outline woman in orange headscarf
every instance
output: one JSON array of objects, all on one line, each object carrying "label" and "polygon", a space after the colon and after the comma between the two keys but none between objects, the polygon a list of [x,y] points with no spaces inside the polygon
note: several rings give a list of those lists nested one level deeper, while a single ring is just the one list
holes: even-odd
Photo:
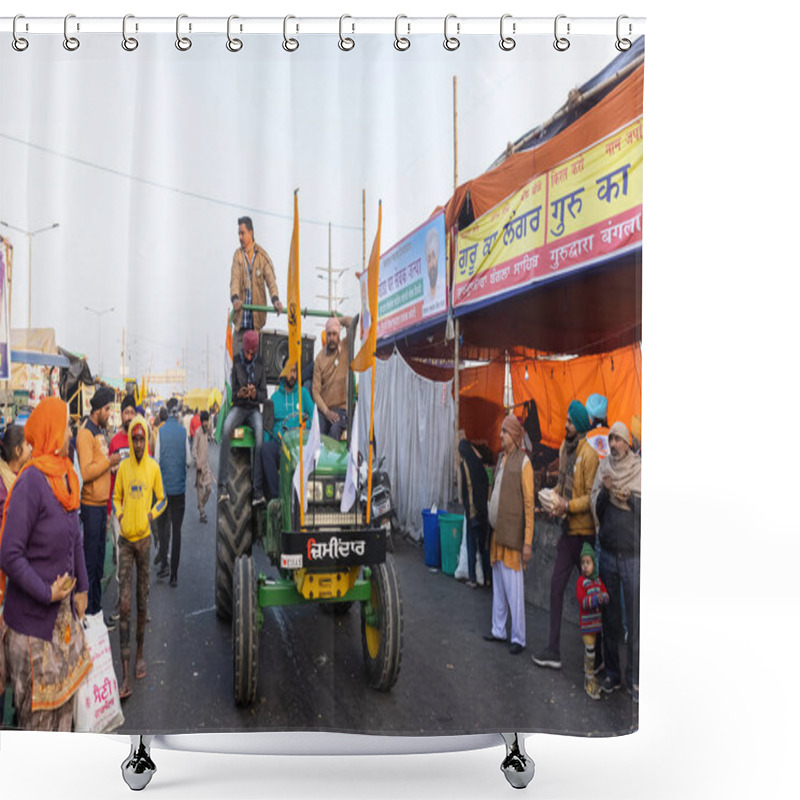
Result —
[{"label": "woman in orange headscarf", "polygon": [[[74,695],[91,668],[91,659],[80,622],[86,610],[88,585],[79,520],[80,492],[78,477],[68,456],[71,434],[66,403],[57,398],[45,398],[35,408],[25,427],[26,440],[32,445],[32,458],[19,474],[8,497],[0,538],[0,568],[7,578],[3,618],[0,622],[0,661],[5,663],[5,677],[12,688],[20,727],[24,729],[70,731],[72,726]],[[0,680],[3,670],[0,662]]]}]

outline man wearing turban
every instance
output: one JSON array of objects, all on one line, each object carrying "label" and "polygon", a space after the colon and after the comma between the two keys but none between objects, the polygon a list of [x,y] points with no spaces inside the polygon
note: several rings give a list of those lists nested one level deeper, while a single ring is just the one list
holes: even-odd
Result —
[{"label": "man wearing turban", "polygon": [[539,667],[561,668],[560,639],[564,593],[573,569],[580,571],[580,554],[585,543],[594,544],[595,525],[590,506],[590,495],[599,461],[598,454],[586,440],[586,435],[591,427],[589,415],[584,405],[579,400],[573,400],[569,405],[565,429],[566,435],[559,451],[559,471],[556,489],[556,514],[565,520],[565,527],[559,539],[551,578],[550,597],[550,624],[548,647],[532,656],[533,662]]},{"label": "man wearing turban", "polygon": [[223,425],[219,455],[218,498],[220,502],[227,502],[230,498],[227,482],[230,453],[230,443],[233,432],[236,427],[246,424],[253,428],[254,442],[252,487],[253,491],[252,502],[255,507],[264,503],[261,451],[263,440],[263,421],[260,405],[267,400],[266,379],[266,371],[263,361],[258,353],[258,335],[253,329],[244,333],[242,352],[235,355],[231,375],[232,405]]},{"label": "man wearing turban", "polygon": [[534,524],[534,482],[532,465],[522,449],[523,428],[516,416],[510,415],[503,420],[500,433],[502,452],[497,467],[488,511],[492,534],[490,544],[493,596],[491,632],[483,637],[487,641],[508,642],[506,631],[509,614],[511,618],[510,654],[517,655],[526,647],[526,630],[523,571],[531,560]]},{"label": "man wearing turban", "polygon": [[325,347],[315,358],[313,375],[312,398],[319,411],[320,432],[338,440],[347,427],[347,389],[349,364],[347,340],[341,341],[342,322],[346,326],[350,326],[351,318],[345,316],[340,320],[336,317],[329,317],[325,325],[326,341]]},{"label": "man wearing turban", "polygon": [[105,432],[108,424],[115,395],[113,390],[107,387],[100,387],[91,398],[91,414],[79,431],[76,438],[76,448],[83,485],[81,493],[80,517],[83,525],[84,549],[89,585],[87,614],[101,613],[102,580],[105,561],[108,503],[111,496],[111,470],[120,464],[121,454],[117,452],[110,455]]}]

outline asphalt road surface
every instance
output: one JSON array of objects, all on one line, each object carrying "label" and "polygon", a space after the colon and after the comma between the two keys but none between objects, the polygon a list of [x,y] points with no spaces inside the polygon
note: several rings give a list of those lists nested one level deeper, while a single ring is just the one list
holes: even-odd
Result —
[{"label": "asphalt road surface", "polygon": [[[559,671],[537,668],[529,659],[533,644],[547,640],[548,614],[532,605],[527,606],[528,649],[513,657],[505,645],[485,642],[481,637],[490,628],[491,590],[473,589],[425,566],[421,546],[396,537],[394,559],[402,594],[404,627],[402,663],[397,683],[387,694],[370,689],[364,677],[358,604],[341,616],[326,614],[316,605],[266,609],[260,637],[258,699],[253,708],[238,708],[233,701],[231,625],[217,619],[214,602],[215,525],[216,491],[207,504],[208,524],[200,524],[191,469],[188,480],[178,585],[174,588],[151,572],[150,615],[144,648],[148,676],[138,681],[131,666],[133,696],[122,703],[126,722],[118,733],[186,733],[195,732],[317,730],[415,735],[513,730],[608,735],[637,729],[638,709],[624,689],[594,702],[583,691],[583,647],[577,626],[565,622],[562,637],[563,668]],[[113,578],[103,598],[106,615],[113,610],[118,591]],[[269,574],[273,571],[261,547],[254,548],[258,571]],[[110,633],[117,675],[121,677],[117,630]],[[212,444],[212,464],[216,461],[217,447]]]}]

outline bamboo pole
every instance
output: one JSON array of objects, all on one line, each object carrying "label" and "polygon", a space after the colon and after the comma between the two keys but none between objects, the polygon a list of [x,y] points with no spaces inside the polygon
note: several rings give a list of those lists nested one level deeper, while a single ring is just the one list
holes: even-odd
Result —
[{"label": "bamboo pole", "polygon": [[[456,317],[454,328],[455,333],[454,342],[454,463],[457,492],[459,499],[461,495],[461,475],[458,466],[458,442],[460,415],[460,377],[459,373],[460,363],[459,341],[460,337],[460,321]],[[453,129],[454,151],[454,193],[458,188],[458,114],[457,76],[453,76]],[[453,282],[451,279],[450,286],[451,309],[452,309],[454,293],[452,290]],[[445,256],[449,259],[450,251],[447,247]],[[450,275],[449,268],[446,273]]]}]

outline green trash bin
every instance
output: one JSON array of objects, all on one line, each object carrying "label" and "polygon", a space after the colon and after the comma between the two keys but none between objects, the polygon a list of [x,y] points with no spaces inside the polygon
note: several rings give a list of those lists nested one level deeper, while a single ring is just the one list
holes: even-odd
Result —
[{"label": "green trash bin", "polygon": [[453,576],[458,565],[460,551],[464,516],[459,514],[444,513],[439,515],[440,540],[441,544],[441,568],[443,573],[448,575]]}]

